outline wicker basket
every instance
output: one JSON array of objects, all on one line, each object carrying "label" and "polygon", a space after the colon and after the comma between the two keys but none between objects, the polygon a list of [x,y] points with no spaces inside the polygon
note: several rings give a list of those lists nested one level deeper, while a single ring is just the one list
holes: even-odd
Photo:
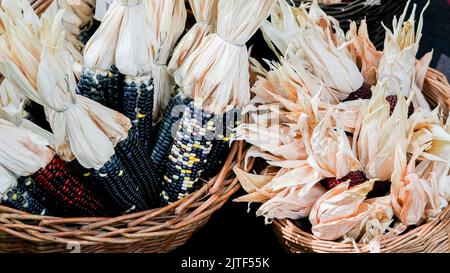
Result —
[{"label": "wicker basket", "polygon": [[[400,16],[406,5],[407,0],[356,0],[354,1],[335,4],[320,5],[324,12],[340,21],[342,27],[346,32],[349,28],[349,24],[350,20],[356,21],[359,25],[360,20],[366,18],[370,37],[372,42],[379,50],[383,48],[385,35],[385,31],[381,23],[382,21],[390,29],[392,25],[392,19],[395,15]],[[297,5],[306,1],[300,0],[293,0]]]},{"label": "wicker basket", "polygon": [[[448,207],[435,219],[431,220],[426,223],[403,234],[380,242],[381,249],[381,253],[437,253],[450,252],[450,207]],[[293,253],[356,253],[354,252],[367,253],[371,252],[370,247],[362,244],[342,243],[321,240],[310,233],[304,231],[295,225],[293,221],[286,219],[274,220],[273,227],[279,241],[286,251]],[[426,78],[423,91],[428,101],[434,106],[441,105],[443,111],[448,114],[448,110],[450,106],[450,86],[445,76],[439,72],[433,69],[429,69]]]},{"label": "wicker basket", "polygon": [[50,253],[69,252],[73,251],[87,253],[116,253],[120,252],[133,253],[163,253],[168,252],[184,244],[192,235],[196,231],[205,225],[213,213],[222,207],[227,201],[240,187],[236,178],[227,177],[234,165],[243,163],[244,147],[243,142],[235,142],[232,147],[229,156],[220,173],[203,186],[200,190],[181,200],[166,207],[113,218],[60,218],[32,215],[6,207],[0,205],[0,252],[28,252]]},{"label": "wicker basket", "polygon": [[[23,252],[30,253],[58,253],[63,252],[104,253],[116,253],[120,252],[135,253],[163,253],[168,252],[184,244],[193,234],[207,223],[212,214],[223,206],[227,201],[240,187],[237,179],[228,176],[234,165],[243,163],[244,147],[243,142],[237,142],[232,145],[229,155],[220,173],[204,185],[201,189],[181,200],[166,207],[113,218],[63,218],[32,215],[0,205],[0,253]],[[30,0],[34,9],[40,14],[49,6],[52,0]]]}]

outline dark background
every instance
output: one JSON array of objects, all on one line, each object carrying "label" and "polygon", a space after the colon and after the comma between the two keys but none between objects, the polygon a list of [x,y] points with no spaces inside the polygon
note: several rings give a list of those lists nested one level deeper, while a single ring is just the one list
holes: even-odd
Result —
[{"label": "dark background", "polygon": [[[234,255],[234,256],[247,254],[256,255],[275,255],[283,252],[270,225],[264,225],[264,218],[256,218],[255,211],[256,204],[253,205],[251,211],[247,214],[247,204],[233,203],[231,200],[246,193],[241,190],[220,210],[214,214],[209,222],[205,227],[198,232],[194,234],[187,244],[175,251],[176,254],[185,255],[199,254],[210,255]],[[432,66],[437,67],[450,78],[450,64],[449,59],[445,56],[450,56],[449,48],[450,24],[450,3],[446,0],[431,0],[430,6],[425,14],[423,36],[418,57],[420,57],[434,48],[434,54]],[[249,42],[255,45],[256,54],[266,50],[262,46],[264,43],[259,33]],[[427,1],[417,0],[412,2],[418,3],[418,10],[419,12]],[[418,11],[416,18],[420,15]]]}]

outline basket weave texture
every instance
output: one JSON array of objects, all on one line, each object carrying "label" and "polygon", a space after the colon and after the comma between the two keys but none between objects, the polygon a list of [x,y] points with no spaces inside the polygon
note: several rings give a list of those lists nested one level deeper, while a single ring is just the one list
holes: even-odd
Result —
[{"label": "basket weave texture", "polygon": [[[447,207],[440,215],[424,224],[398,236],[380,241],[380,253],[450,253],[450,207]],[[360,244],[344,243],[321,240],[310,233],[304,231],[295,225],[293,221],[287,219],[277,220],[273,221],[272,225],[279,241],[286,251],[292,253],[368,253],[373,252],[369,245]],[[450,106],[450,86],[448,81],[443,74],[433,69],[429,69],[424,85],[423,92],[432,106],[440,105],[442,109],[443,113],[448,113]]]},{"label": "basket weave texture", "polygon": [[[392,25],[392,19],[395,15],[399,16],[403,11],[408,0],[354,0],[356,1],[346,2],[335,4],[324,4],[320,5],[322,10],[329,15],[339,20],[341,26],[344,30],[348,30],[350,25],[350,20],[355,21],[359,24],[362,19],[366,19],[370,38],[373,43],[379,50],[383,48],[385,34],[385,30],[380,22],[384,23],[390,29]],[[303,0],[294,0],[295,4],[299,5],[302,2],[306,2]]]}]

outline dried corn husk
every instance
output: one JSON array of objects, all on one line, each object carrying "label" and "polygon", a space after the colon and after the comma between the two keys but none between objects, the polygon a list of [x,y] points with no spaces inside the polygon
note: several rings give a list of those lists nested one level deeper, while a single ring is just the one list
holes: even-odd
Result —
[{"label": "dried corn husk", "polygon": [[272,0],[249,1],[239,0],[219,0],[218,8],[219,12],[218,16],[217,33],[208,35],[197,49],[187,58],[185,62],[175,74],[175,81],[187,94],[192,94],[194,99],[207,111],[218,114],[223,113],[235,107],[245,106],[250,101],[249,70],[249,61],[248,54],[245,44],[257,30],[262,22],[269,14],[276,1]]},{"label": "dried corn husk", "polygon": [[45,167],[53,158],[55,154],[53,150],[49,147],[50,143],[44,138],[28,130],[18,127],[11,123],[4,120],[0,120],[0,143],[2,143],[0,150],[0,165],[5,168],[16,176],[29,176],[35,173],[40,169]]},{"label": "dried corn husk", "polygon": [[[64,32],[61,24],[63,13],[61,10],[53,21],[42,17],[42,28],[39,34],[41,39],[38,44],[41,48],[39,53],[36,57],[26,48],[30,43],[24,44],[11,38],[13,33],[20,35],[27,29],[10,25],[7,28],[9,40],[3,39],[3,46],[5,50],[0,63],[0,70],[11,83],[24,95],[45,107],[50,124],[55,134],[57,151],[63,159],[70,161],[76,158],[84,167],[99,169],[107,162],[114,153],[114,147],[119,141],[124,140],[131,125],[129,120],[122,115],[86,98],[76,95],[76,83],[72,69],[69,55],[65,48]],[[31,60],[34,67],[39,70],[29,74],[24,68],[23,61],[26,55],[33,56]],[[23,52],[29,54],[19,54]]]},{"label": "dried corn husk", "polygon": [[[416,5],[415,3],[410,18],[405,22],[406,13],[409,7],[409,0],[404,11],[398,20],[394,16],[393,25],[393,31],[386,28],[386,36],[383,54],[378,71],[378,80],[388,79],[397,82],[403,96],[408,97],[411,93],[414,94],[413,101],[415,108],[431,109],[419,88],[422,85],[424,77],[419,75],[419,81],[416,85],[416,70],[415,63],[420,41],[422,36],[423,20],[423,15],[430,2],[428,1],[420,16],[416,31],[415,26],[415,17]],[[426,55],[420,65],[418,71],[426,71],[431,59],[431,55]],[[389,88],[387,95],[396,95],[396,89]]]},{"label": "dried corn husk", "polygon": [[[149,30],[151,26],[149,22],[149,14],[147,2],[143,0],[129,2],[121,14],[122,20],[119,30],[119,35],[115,55],[115,64],[117,68],[122,74],[133,77],[147,76],[151,76],[152,70],[151,64],[153,60],[151,47],[153,38],[151,32]],[[136,29],[145,29],[144,33]]]},{"label": "dried corn husk", "polygon": [[190,5],[197,22],[184,36],[175,49],[168,67],[169,72],[172,76],[175,72],[190,54],[192,52],[196,49],[207,35],[215,32],[217,17],[217,0],[189,0]]},{"label": "dried corn husk", "polygon": [[361,123],[354,137],[354,148],[357,152],[358,158],[362,164],[367,177],[380,179],[381,181],[385,181],[389,180],[394,169],[395,153],[395,147],[398,146],[406,149],[408,144],[407,135],[407,129],[408,125],[407,118],[407,103],[403,96],[399,95],[398,103],[391,117],[390,114],[390,107],[388,103],[385,99],[387,91],[391,84],[395,84],[395,82],[388,83],[380,81],[374,89],[374,94],[368,105],[367,109],[361,112],[362,116]]},{"label": "dried corn husk", "polygon": [[5,193],[11,188],[15,187],[17,184],[17,178],[9,171],[2,166],[0,164],[0,204],[2,200]]},{"label": "dried corn husk", "polygon": [[104,17],[100,26],[88,42],[84,50],[84,59],[85,67],[93,71],[106,71],[115,63],[115,57],[120,31],[120,29],[124,15],[128,8],[128,6],[132,6],[142,1],[140,0],[117,0],[111,5]]},{"label": "dried corn husk", "polygon": [[153,80],[155,91],[155,98],[153,114],[154,120],[158,120],[162,111],[170,100],[172,90],[171,89],[170,79],[167,64],[178,39],[184,31],[187,15],[187,13],[184,0],[167,0],[163,1],[157,0],[146,0],[149,6],[149,17],[151,27],[149,31],[154,37],[152,45],[153,63]]},{"label": "dried corn husk", "polygon": [[93,18],[93,14],[95,6],[96,0],[79,0],[75,1],[70,1],[69,3],[74,12],[78,17],[81,21],[80,27],[82,28],[86,26],[92,22]]},{"label": "dried corn husk", "polygon": [[367,220],[370,208],[369,204],[364,202],[368,193],[372,190],[374,181],[369,181],[365,183],[349,189],[349,183],[343,183],[329,191],[319,198],[312,209],[309,218],[312,224],[312,231],[314,235],[323,240],[337,240],[353,230]]},{"label": "dried corn husk", "polygon": [[357,64],[364,78],[364,82],[369,85],[375,85],[377,81],[377,70],[379,66],[380,60],[383,54],[382,52],[379,52],[370,40],[367,28],[366,20],[362,20],[358,29],[355,22],[351,22],[349,31],[347,34],[347,40],[351,41],[349,48],[349,50],[355,63]]}]

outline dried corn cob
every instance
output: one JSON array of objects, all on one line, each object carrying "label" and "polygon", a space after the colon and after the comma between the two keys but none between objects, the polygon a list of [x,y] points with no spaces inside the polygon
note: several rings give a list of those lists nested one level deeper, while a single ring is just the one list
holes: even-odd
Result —
[{"label": "dried corn cob", "polygon": [[62,202],[62,204],[70,210],[72,216],[105,216],[109,214],[98,197],[93,194],[92,189],[80,182],[80,178],[76,176],[73,170],[61,159],[56,155],[46,167],[41,169],[36,173],[32,177],[35,182],[49,193],[54,198]]},{"label": "dried corn cob", "polygon": [[[207,159],[208,163],[208,169],[207,167],[202,178],[209,179],[217,175],[223,166],[227,158],[230,148],[230,141],[235,129],[240,123],[240,111],[236,110],[233,110],[221,116],[218,116],[216,122],[216,136],[212,144],[212,149]],[[221,128],[217,127],[221,123]]]},{"label": "dried corn cob", "polygon": [[109,108],[122,113],[123,111],[123,93],[124,83],[125,77],[119,71],[114,64],[110,69],[108,75],[108,79],[106,83],[106,86],[103,91],[105,105]]},{"label": "dried corn cob", "polygon": [[116,150],[121,160],[124,164],[127,170],[133,177],[135,182],[144,194],[146,203],[152,208],[158,207],[160,203],[159,196],[161,189],[161,184],[158,171],[151,162],[141,144],[137,139],[137,135],[133,129],[132,129],[127,140],[121,142],[117,145]]},{"label": "dried corn cob", "polygon": [[125,168],[118,155],[113,155],[110,161],[105,164],[99,171],[93,170],[92,173],[96,182],[114,201],[121,213],[129,213],[148,209],[149,207],[145,201],[143,194],[126,168]]},{"label": "dried corn cob", "polygon": [[123,107],[124,114],[131,119],[133,127],[135,128],[139,141],[146,154],[150,154],[150,141],[153,121],[152,116],[154,96],[154,88],[151,77],[129,77],[127,76],[125,80]]},{"label": "dried corn cob", "polygon": [[80,34],[78,37],[79,41],[80,40],[85,46],[89,40],[98,28],[100,24],[100,22],[96,20],[92,20],[92,23],[86,26],[82,29],[81,30]]},{"label": "dried corn cob", "polygon": [[170,152],[164,174],[163,190],[161,194],[162,200],[165,204],[174,202],[186,196],[194,191],[200,182],[200,178],[204,170],[207,159],[212,147],[212,142],[215,132],[214,115],[208,113],[195,107],[193,101],[186,108],[180,125]]},{"label": "dried corn cob", "polygon": [[77,93],[81,95],[104,105],[105,101],[104,93],[107,87],[108,83],[108,72],[95,72],[87,68],[84,68],[79,82],[77,88]]},{"label": "dried corn cob", "polygon": [[19,178],[17,186],[9,189],[4,193],[2,199],[0,196],[0,202],[12,208],[27,212],[34,215],[51,215],[41,202],[35,197],[30,189],[31,185],[24,183],[28,183],[31,181],[23,180],[21,182]]},{"label": "dried corn cob", "polygon": [[178,129],[176,122],[180,121],[183,115],[185,108],[191,100],[180,92],[176,92],[178,93],[170,100],[168,105],[164,112],[162,121],[156,138],[156,142],[152,152],[151,159],[153,163],[159,170],[163,171],[161,167],[166,165],[168,155],[170,151],[170,148],[173,142],[175,133],[173,129]]}]

